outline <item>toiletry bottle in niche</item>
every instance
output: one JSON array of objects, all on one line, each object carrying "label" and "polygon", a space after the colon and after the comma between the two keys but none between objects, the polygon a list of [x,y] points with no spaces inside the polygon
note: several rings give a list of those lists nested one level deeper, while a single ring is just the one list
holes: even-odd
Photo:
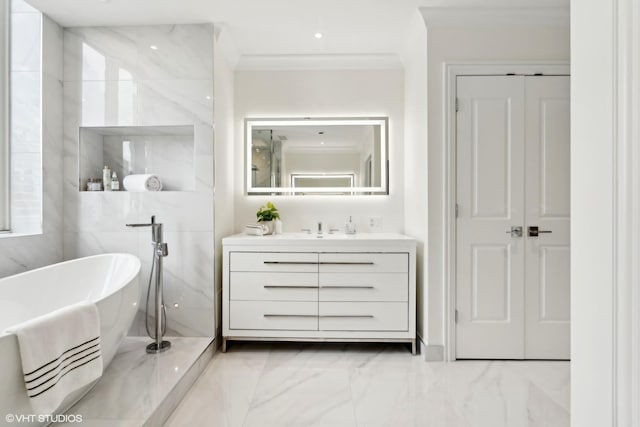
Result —
[{"label": "toiletry bottle in niche", "polygon": [[114,191],[119,191],[119,181],[117,175],[115,171],[112,172],[111,181],[111,190]]},{"label": "toiletry bottle in niche", "polygon": [[274,234],[276,234],[278,235],[283,233],[283,225],[281,220],[280,219],[276,219],[275,222],[275,227]]},{"label": "toiletry bottle in niche", "polygon": [[352,221],[352,217],[350,215],[349,220],[350,221],[345,224],[345,234],[355,234],[356,232],[355,225]]},{"label": "toiletry bottle in niche", "polygon": [[111,171],[107,165],[105,165],[103,171],[103,187],[104,191],[111,191]]}]

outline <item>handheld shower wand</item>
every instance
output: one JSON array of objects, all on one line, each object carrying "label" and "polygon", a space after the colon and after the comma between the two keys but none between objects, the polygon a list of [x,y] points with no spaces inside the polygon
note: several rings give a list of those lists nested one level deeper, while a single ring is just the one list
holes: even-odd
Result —
[{"label": "handheld shower wand", "polygon": [[[152,235],[153,257],[152,266],[148,285],[147,300],[145,318],[145,324],[148,335],[156,341],[150,344],[146,348],[147,353],[159,353],[168,349],[172,344],[168,341],[163,341],[164,330],[166,325],[166,312],[163,300],[163,257],[168,256],[168,244],[163,242],[163,223],[155,223],[155,215],[152,215],[150,223],[144,224],[125,224],[129,227],[151,227]],[[147,322],[150,289],[152,278],[155,271],[155,337],[150,333]]]}]

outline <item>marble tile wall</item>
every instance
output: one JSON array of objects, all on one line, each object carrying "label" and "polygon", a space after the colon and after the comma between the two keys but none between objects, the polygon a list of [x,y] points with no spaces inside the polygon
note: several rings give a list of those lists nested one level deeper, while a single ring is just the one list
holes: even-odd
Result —
[{"label": "marble tile wall", "polygon": [[[173,135],[163,136],[155,135],[153,136],[104,136],[103,141],[104,165],[108,165],[112,171],[116,171],[118,176],[121,180],[126,176],[132,173],[138,174],[153,173],[159,176],[162,182],[163,190],[170,191],[192,191],[194,187],[194,177],[193,140],[192,136],[182,135]],[[126,161],[123,154],[125,147],[130,154],[130,161]]]},{"label": "marble tile wall", "polygon": [[[168,306],[168,329],[184,336],[214,336],[214,249],[213,190],[213,25],[162,25],[160,26],[67,28],[64,32],[64,257],[68,259],[106,252],[125,252],[137,254],[143,262],[141,281],[146,289],[152,259],[151,234],[149,229],[132,229],[125,227],[126,223],[149,221],[151,215],[164,224],[165,240],[169,246],[169,256],[164,259],[165,302]],[[150,193],[108,192],[78,192],[78,165],[79,127],[84,126],[156,126],[160,125],[189,125],[194,127],[194,191],[179,191]],[[133,325],[132,334],[144,331],[142,325]],[[140,294],[142,308],[146,293],[144,288]]]},{"label": "marble tile wall", "polygon": [[[63,76],[62,57],[63,47],[62,28],[21,0],[12,0],[12,74],[14,94],[12,98],[12,162],[13,166],[12,211],[12,234],[0,237],[0,278],[57,262],[62,260],[62,219],[63,179],[62,82]],[[42,59],[39,53],[42,48]]]}]

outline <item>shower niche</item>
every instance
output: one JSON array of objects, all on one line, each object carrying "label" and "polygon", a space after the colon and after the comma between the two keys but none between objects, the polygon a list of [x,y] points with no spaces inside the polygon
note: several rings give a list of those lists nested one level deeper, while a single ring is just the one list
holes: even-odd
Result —
[{"label": "shower niche", "polygon": [[195,191],[195,170],[194,125],[181,125],[179,126],[125,126],[103,127],[81,127],[79,138],[79,191],[88,191],[87,184],[89,180],[102,179],[104,165],[108,166],[112,172],[116,172],[120,185],[120,191],[125,191],[123,181],[126,176],[134,174],[155,174],[162,182],[162,191]]}]

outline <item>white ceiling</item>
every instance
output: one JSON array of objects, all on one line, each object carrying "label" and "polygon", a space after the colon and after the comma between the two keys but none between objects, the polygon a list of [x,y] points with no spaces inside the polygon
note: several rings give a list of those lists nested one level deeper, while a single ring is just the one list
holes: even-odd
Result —
[{"label": "white ceiling", "polygon": [[[54,0],[26,0],[64,27],[81,26],[106,26],[205,23],[213,23],[226,28],[238,54],[243,57],[301,55],[313,56],[322,55],[366,55],[394,55],[400,53],[407,38],[407,30],[413,14],[417,14],[419,6],[435,10],[441,8],[464,10],[468,8],[479,8],[488,10],[489,15],[498,9],[556,7],[568,8],[569,0]],[[313,37],[316,32],[324,33],[324,37],[320,39]]]},{"label": "white ceiling", "polygon": [[[412,13],[416,13],[418,0],[186,0],[112,0],[105,2],[101,0],[28,0],[32,5],[45,13],[64,27],[171,24],[212,22],[227,28],[239,55],[304,55],[382,54],[398,52],[406,35],[406,29]],[[324,36],[321,40],[313,37],[316,32],[322,32]]]}]

